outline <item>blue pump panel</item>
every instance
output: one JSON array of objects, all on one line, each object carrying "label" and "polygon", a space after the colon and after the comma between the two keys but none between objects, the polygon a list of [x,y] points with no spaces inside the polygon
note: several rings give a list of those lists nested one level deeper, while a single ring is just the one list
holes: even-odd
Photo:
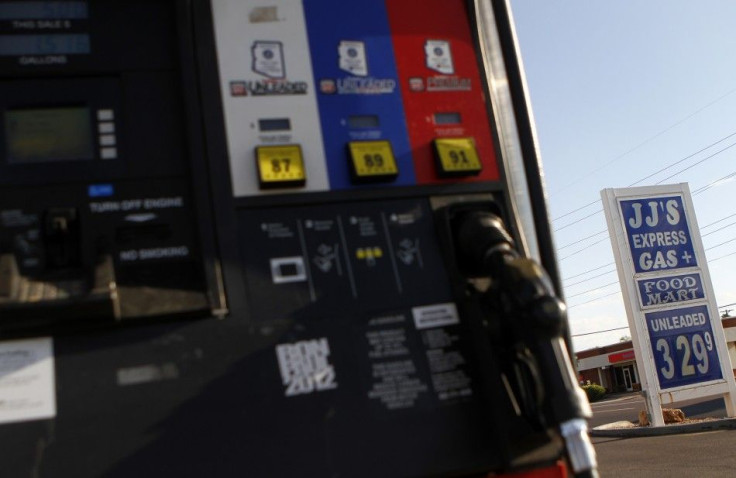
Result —
[{"label": "blue pump panel", "polygon": [[[331,189],[344,189],[353,187],[350,176],[348,145],[349,141],[389,140],[399,169],[398,176],[389,184],[398,185],[414,185],[415,181],[411,152],[386,9],[383,2],[362,3],[358,5],[348,2],[337,2],[329,0],[305,0],[304,7],[323,136]],[[369,117],[372,121],[360,121]]]}]

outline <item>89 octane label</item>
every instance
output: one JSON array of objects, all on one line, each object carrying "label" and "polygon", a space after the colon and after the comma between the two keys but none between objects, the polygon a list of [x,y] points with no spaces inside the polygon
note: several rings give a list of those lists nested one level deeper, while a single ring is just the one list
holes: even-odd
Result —
[{"label": "89 octane label", "polygon": [[649,313],[645,315],[661,390],[665,389],[722,379],[721,369],[707,306],[690,307]]},{"label": "89 octane label", "polygon": [[395,178],[398,174],[398,169],[391,146],[390,141],[353,141],[349,145],[354,174],[359,178],[373,177]]}]

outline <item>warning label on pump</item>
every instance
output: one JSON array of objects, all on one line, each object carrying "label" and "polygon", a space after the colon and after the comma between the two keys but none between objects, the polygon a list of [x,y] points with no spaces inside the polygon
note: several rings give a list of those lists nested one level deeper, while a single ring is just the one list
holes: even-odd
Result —
[{"label": "warning label on pump", "polygon": [[454,303],[446,303],[436,305],[416,307],[412,309],[413,318],[417,329],[424,329],[450,325],[459,323],[459,318],[457,309]]},{"label": "warning label on pump", "polygon": [[53,345],[51,337],[35,339],[0,342],[0,424],[7,423],[51,418],[56,415]]},{"label": "warning label on pump", "polygon": [[417,375],[417,370],[413,361],[409,358],[402,360],[373,363],[372,374],[376,381],[368,394],[369,399],[378,399],[390,410],[408,408],[413,407],[419,395],[428,392],[428,387]]}]

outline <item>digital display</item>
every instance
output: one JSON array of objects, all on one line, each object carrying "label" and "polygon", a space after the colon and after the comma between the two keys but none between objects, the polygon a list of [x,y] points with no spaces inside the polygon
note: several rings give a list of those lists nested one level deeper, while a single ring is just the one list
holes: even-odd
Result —
[{"label": "digital display", "polygon": [[434,123],[438,125],[443,124],[457,124],[461,123],[461,117],[460,113],[452,112],[448,113],[434,113]]},{"label": "digital display", "polygon": [[63,54],[89,54],[91,50],[90,45],[90,38],[88,34],[46,34],[42,35],[0,35],[0,56],[42,55]]},{"label": "digital display", "polygon": [[370,128],[379,128],[379,120],[377,115],[354,115],[348,117],[348,126],[353,129]]},{"label": "digital display", "polygon": [[90,160],[94,158],[94,144],[89,109],[84,107],[64,107],[62,108],[24,109],[7,110],[4,114],[4,125],[7,156],[7,161],[11,164],[19,164],[79,160]]},{"label": "digital display", "polygon": [[275,119],[259,119],[259,129],[261,132],[274,131],[287,131],[291,130],[291,124],[289,118],[277,118]]},{"label": "digital display", "polygon": [[87,2],[81,1],[30,1],[26,2],[14,1],[9,2],[0,3],[0,20],[18,20],[41,19],[88,19],[88,7]]}]

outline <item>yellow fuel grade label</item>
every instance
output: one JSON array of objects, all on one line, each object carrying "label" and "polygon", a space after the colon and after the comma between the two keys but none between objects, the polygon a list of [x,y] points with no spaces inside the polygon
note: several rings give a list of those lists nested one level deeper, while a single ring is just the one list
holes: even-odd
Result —
[{"label": "yellow fuel grade label", "polygon": [[357,179],[389,180],[395,178],[398,174],[398,167],[395,160],[390,142],[388,141],[354,141],[349,143],[349,149],[353,175]]},{"label": "yellow fuel grade label", "polygon": [[435,150],[438,162],[438,167],[440,175],[467,175],[478,174],[482,169],[482,165],[478,156],[473,138],[439,138],[434,140]]},{"label": "yellow fuel grade label", "polygon": [[271,187],[278,187],[301,186],[305,184],[306,180],[306,176],[301,148],[299,145],[284,145],[282,146],[260,146],[256,148],[256,159],[258,168],[259,180],[262,188]]}]

